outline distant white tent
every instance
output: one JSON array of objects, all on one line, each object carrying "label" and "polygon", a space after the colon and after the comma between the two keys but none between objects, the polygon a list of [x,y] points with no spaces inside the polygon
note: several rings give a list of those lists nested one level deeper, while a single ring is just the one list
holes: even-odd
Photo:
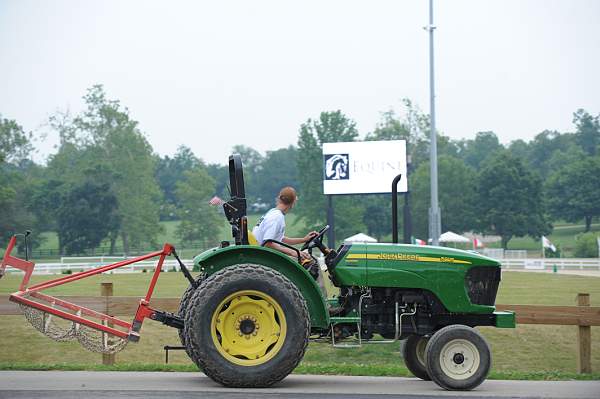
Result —
[{"label": "distant white tent", "polygon": [[358,233],[345,239],[344,242],[377,242],[377,240],[376,239],[372,237],[362,233]]},{"label": "distant white tent", "polygon": [[469,243],[472,241],[468,238],[460,235],[450,231],[449,231],[440,235],[439,240],[439,242],[444,243]]}]

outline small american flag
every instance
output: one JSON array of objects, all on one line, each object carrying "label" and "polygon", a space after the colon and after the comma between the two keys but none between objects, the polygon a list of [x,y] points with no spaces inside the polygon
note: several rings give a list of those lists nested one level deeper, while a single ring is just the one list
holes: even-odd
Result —
[{"label": "small american flag", "polygon": [[223,204],[224,204],[225,201],[220,198],[221,197],[215,196],[209,201],[209,205],[215,206],[219,206]]}]

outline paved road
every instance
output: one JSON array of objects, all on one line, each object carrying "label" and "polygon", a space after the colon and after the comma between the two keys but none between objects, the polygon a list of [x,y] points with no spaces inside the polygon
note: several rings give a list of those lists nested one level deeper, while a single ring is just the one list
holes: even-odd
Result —
[{"label": "paved road", "polygon": [[422,399],[437,397],[503,398],[600,398],[600,381],[512,381],[488,380],[475,390],[468,392],[451,392],[442,390],[433,383],[411,378],[292,375],[269,389],[227,389],[215,383],[201,373],[122,372],[0,371],[0,398],[57,398],[65,399],[98,398],[165,398],[174,399],[193,398],[214,399],[226,398],[243,399],[316,399],[349,399],[404,398],[415,397]]}]

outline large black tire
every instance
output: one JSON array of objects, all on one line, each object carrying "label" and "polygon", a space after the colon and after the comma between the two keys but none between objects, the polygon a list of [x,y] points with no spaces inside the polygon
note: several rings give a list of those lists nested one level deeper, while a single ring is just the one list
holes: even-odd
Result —
[{"label": "large black tire", "polygon": [[[250,264],[244,264],[227,267],[204,280],[198,290],[194,292],[186,312],[184,333],[187,350],[191,358],[203,372],[215,381],[229,387],[267,387],[283,379],[296,367],[303,357],[307,346],[310,329],[310,319],[305,300],[296,286],[287,278],[275,270],[262,266]],[[261,334],[269,334],[263,336],[269,343],[270,347],[262,346],[266,352],[253,358],[230,353],[229,347],[238,350],[246,342],[260,346]],[[247,318],[253,315],[259,317],[260,323],[256,322],[256,328],[252,333],[246,332],[242,333],[248,325]],[[260,309],[259,304],[273,309],[273,316],[266,310],[264,315],[258,315],[255,309]],[[240,303],[249,305],[251,310],[247,311]],[[230,345],[235,345],[235,339],[239,339],[238,347]],[[262,321],[260,317],[267,317],[266,321]],[[230,335],[229,330],[235,333]]]},{"label": "large black tire", "polygon": [[[196,290],[192,284],[189,284],[182,296],[180,302],[178,310],[178,316],[185,320],[186,311],[191,299],[193,294]],[[184,331],[183,329],[179,329],[178,333],[182,346],[186,347],[186,352],[188,352],[187,350]],[[204,277],[204,274],[200,274],[195,278],[195,282],[199,285],[202,281]],[[189,353],[187,355],[191,357]]]},{"label": "large black tire", "polygon": [[426,346],[429,339],[425,337],[416,335],[411,335],[403,342],[402,349],[402,355],[406,366],[414,376],[423,380],[428,381],[431,379],[427,371],[426,360],[425,353],[426,355]]},{"label": "large black tire", "polygon": [[428,373],[432,380],[441,387],[447,390],[470,390],[478,386],[487,378],[491,365],[491,354],[489,346],[483,336],[476,329],[462,325],[451,325],[438,330],[430,339],[426,348],[426,360]]}]

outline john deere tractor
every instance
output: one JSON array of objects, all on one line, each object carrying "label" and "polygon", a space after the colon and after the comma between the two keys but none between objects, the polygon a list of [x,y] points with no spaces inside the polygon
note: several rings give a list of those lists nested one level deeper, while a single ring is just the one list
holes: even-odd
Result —
[{"label": "john deere tractor", "polygon": [[229,158],[231,199],[223,204],[224,213],[232,227],[233,242],[222,242],[220,246],[203,252],[194,259],[194,265],[202,272],[183,294],[178,315],[183,323],[179,336],[190,358],[213,380],[230,387],[266,387],[285,378],[301,362],[309,341],[329,341],[334,347],[355,348],[367,344],[404,340],[402,352],[407,368],[417,377],[434,382],[447,390],[470,390],[482,383],[491,369],[491,352],[486,340],[474,327],[478,326],[515,327],[515,313],[496,311],[494,306],[501,275],[500,264],[496,261],[472,252],[440,247],[373,243],[344,244],[336,249],[326,247],[322,241],[328,225],[301,248],[312,254],[316,248],[322,253],[328,277],[340,294],[327,300],[312,275],[300,264],[300,251],[296,248],[297,259],[251,241],[246,218],[246,204],[242,162],[238,155]]},{"label": "john deere tractor", "polygon": [[[417,377],[434,382],[448,390],[469,390],[481,384],[488,374],[491,364],[490,348],[475,326],[515,327],[515,313],[495,311],[494,305],[501,274],[499,262],[472,252],[429,246],[362,243],[344,244],[335,250],[322,244],[327,225],[299,250],[282,242],[276,242],[295,251],[296,259],[256,242],[248,231],[243,173],[240,156],[234,155],[229,160],[231,198],[223,204],[224,213],[232,227],[233,242],[223,241],[220,246],[203,252],[194,259],[194,264],[201,272],[195,279],[170,243],[165,244],[162,250],[30,285],[35,264],[29,260],[25,250],[25,260],[12,255],[18,236],[23,237],[26,249],[29,232],[12,236],[0,264],[0,278],[9,266],[22,272],[23,278],[18,291],[10,295],[10,300],[17,303],[27,319],[38,331],[57,341],[77,341],[89,350],[104,353],[114,353],[139,340],[143,321],[148,318],[178,329],[181,340],[190,358],[213,380],[230,387],[265,387],[283,379],[300,363],[309,341],[327,341],[338,348],[355,348],[367,344],[404,340],[402,352],[407,367]],[[55,297],[42,291],[152,259],[159,258],[146,295],[140,302],[132,322],[76,304],[63,297]],[[190,285],[183,294],[177,315],[151,307],[154,289],[167,256],[174,256]],[[302,265],[300,251],[308,250],[312,257],[315,248],[321,252],[328,277],[340,293],[328,300],[317,283],[318,271]]]}]

